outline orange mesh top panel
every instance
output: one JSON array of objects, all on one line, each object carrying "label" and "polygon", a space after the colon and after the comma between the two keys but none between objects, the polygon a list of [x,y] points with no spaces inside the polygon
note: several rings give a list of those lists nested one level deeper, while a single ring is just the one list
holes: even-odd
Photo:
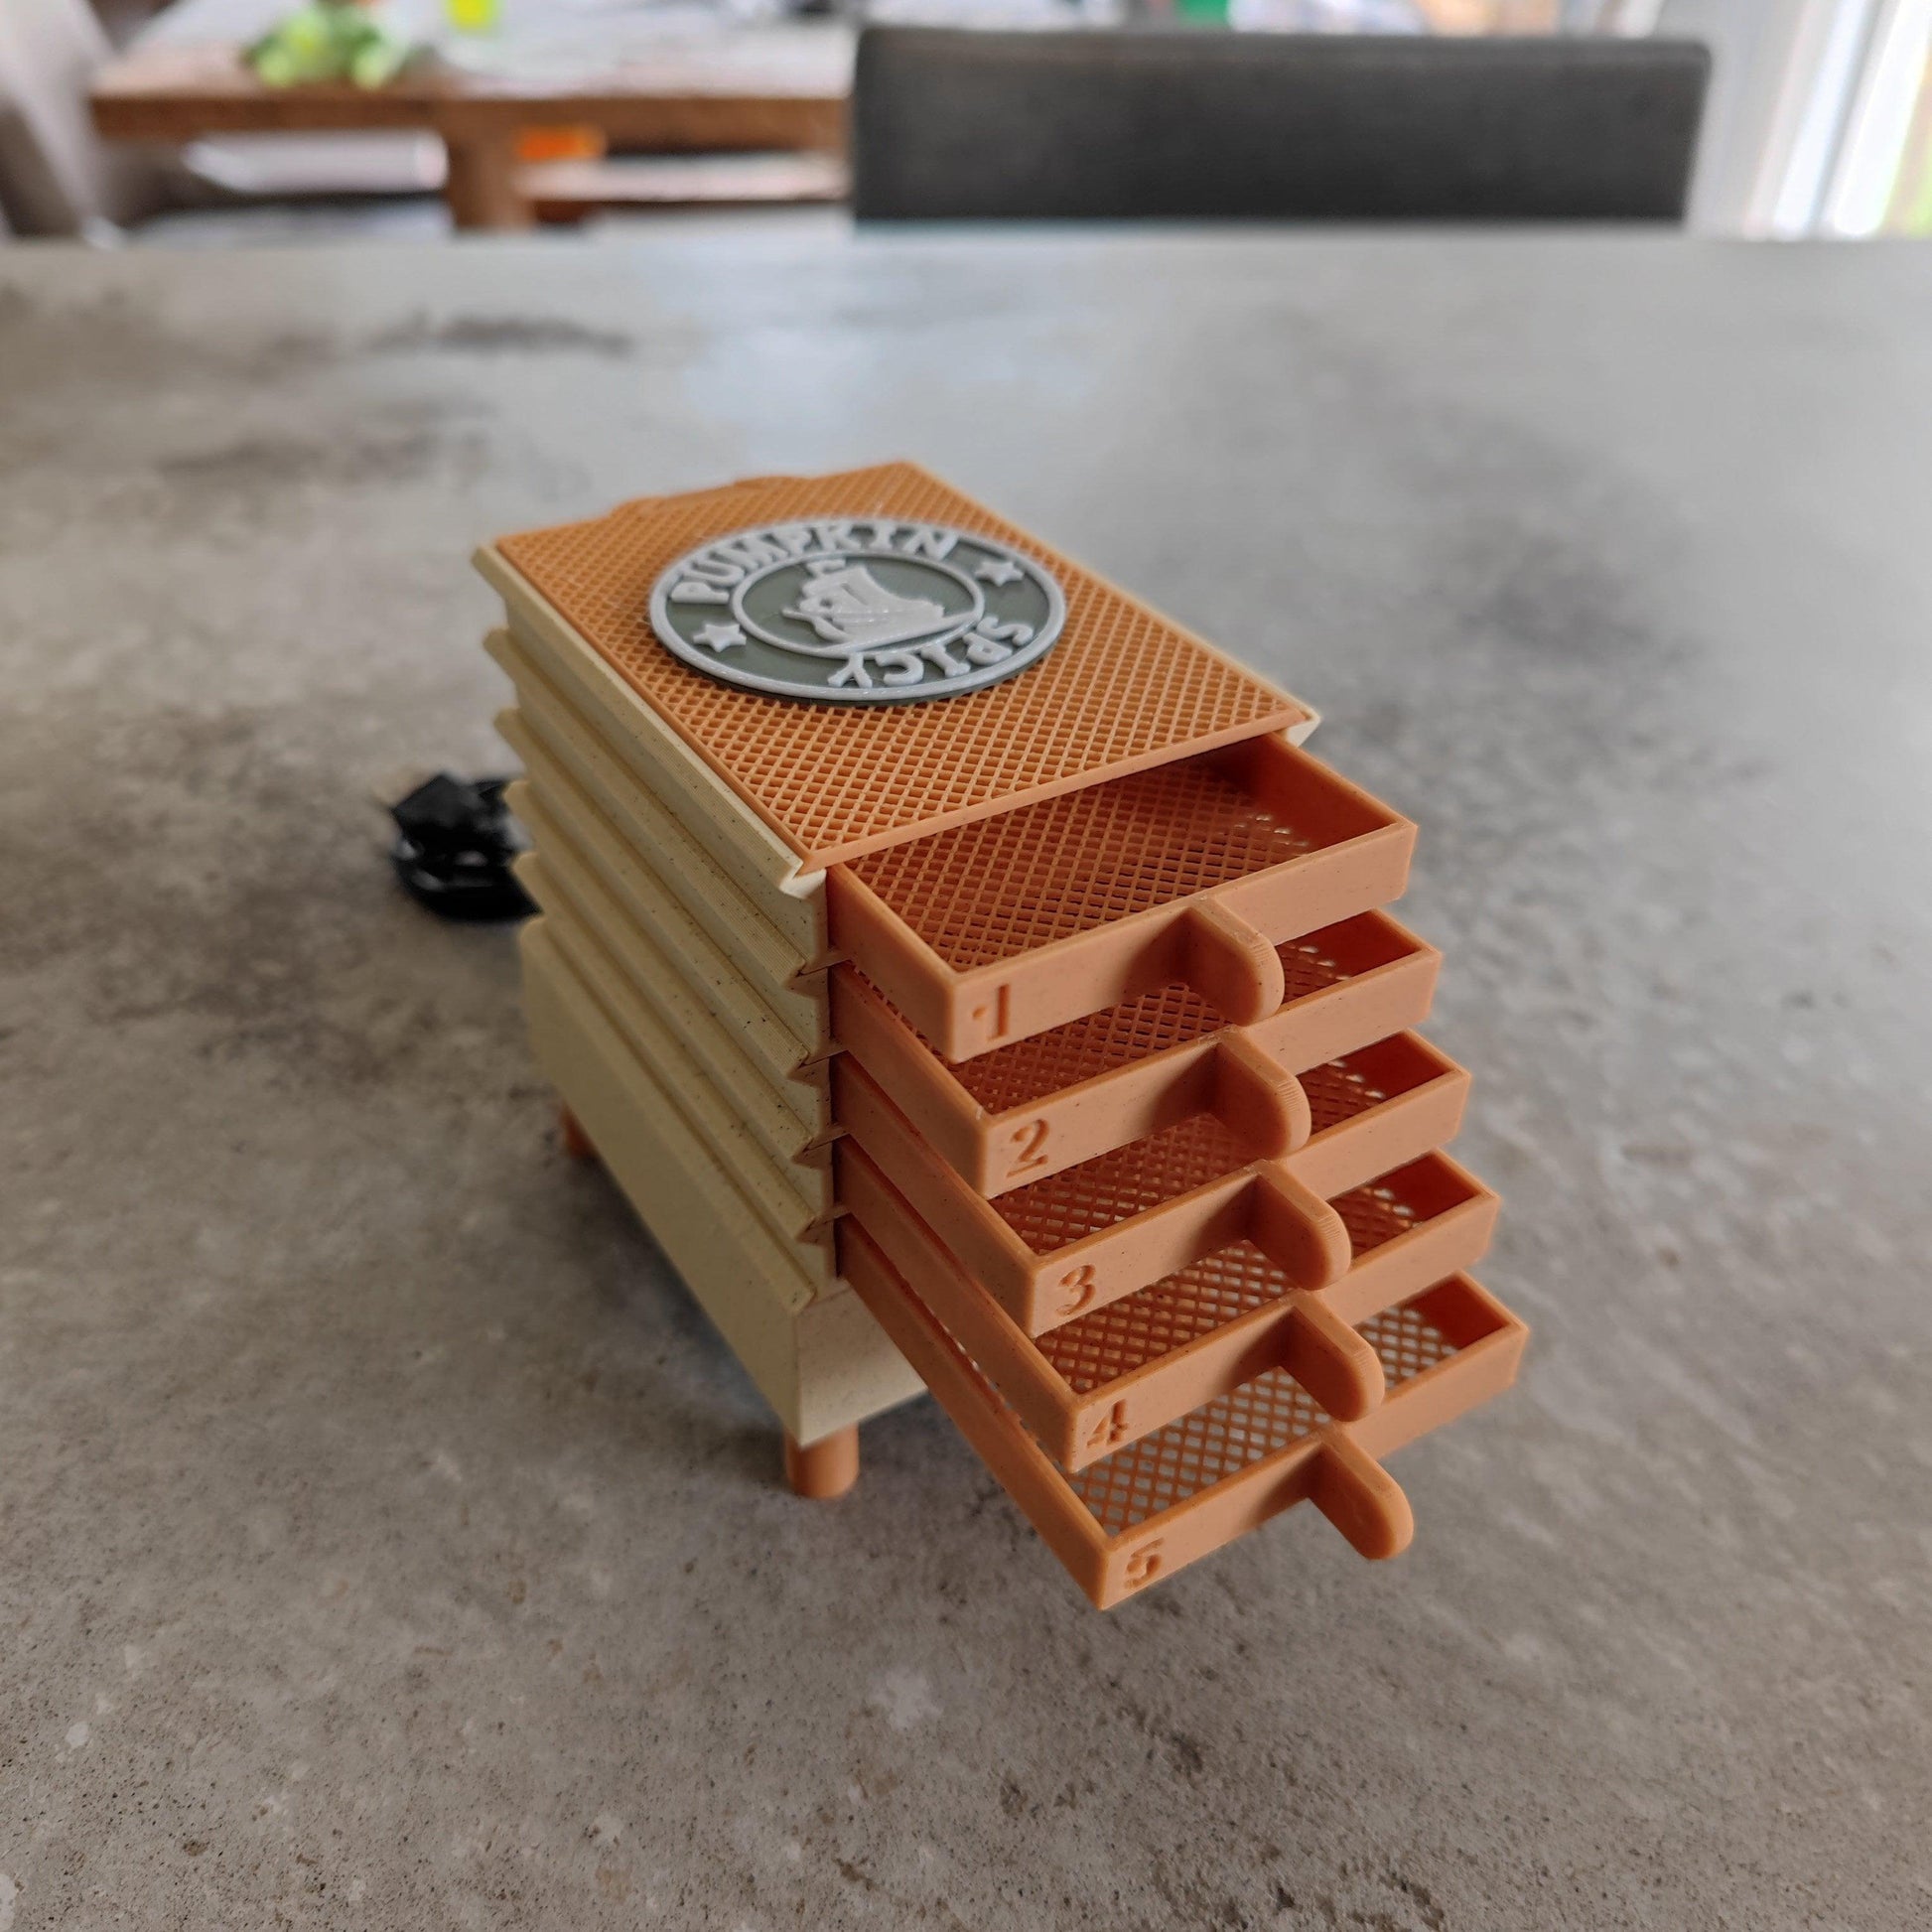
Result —
[{"label": "orange mesh top panel", "polygon": [[[1028,1105],[1087,1079],[1218,1031],[1225,1023],[1220,1013],[1188,987],[1173,984],[950,1067],[952,1075],[980,1107],[994,1113]],[[1311,940],[1298,940],[1276,948],[1284,964],[1288,1004],[1351,976],[1348,971]]]},{"label": "orange mesh top panel", "polygon": [[863,858],[850,869],[956,972],[990,964],[1286,862],[1312,848],[1313,839],[1259,807],[1249,793],[1202,760],[1167,764],[960,826]]},{"label": "orange mesh top panel", "polygon": [[[1229,742],[1306,723],[1311,712],[1139,603],[910,464],[896,464],[829,477],[768,479],[725,489],[630,502],[598,519],[501,538],[497,551],[812,867],[840,861],[1027,800]],[[657,574],[678,556],[732,530],[786,519],[881,513],[971,528],[1038,557],[1061,583],[1068,612],[1060,641],[1035,666],[999,685],[953,700],[867,709],[790,702],[719,683],[684,665],[654,639],[645,609]]]},{"label": "orange mesh top panel", "polygon": [[[1288,1276],[1250,1243],[1238,1241],[1136,1293],[1093,1311],[1035,1338],[1034,1345],[1076,1394],[1085,1394],[1134,1371],[1294,1291]],[[1427,1218],[1404,1194],[1398,1174],[1339,1196],[1333,1203],[1346,1225],[1356,1260]]]},{"label": "orange mesh top panel", "polygon": [[[1273,1370],[1065,1478],[1105,1532],[1117,1536],[1310,1433],[1328,1419],[1285,1371]],[[1411,1304],[1364,1321],[1359,1329],[1377,1351],[1391,1389],[1456,1352],[1455,1345]]]}]

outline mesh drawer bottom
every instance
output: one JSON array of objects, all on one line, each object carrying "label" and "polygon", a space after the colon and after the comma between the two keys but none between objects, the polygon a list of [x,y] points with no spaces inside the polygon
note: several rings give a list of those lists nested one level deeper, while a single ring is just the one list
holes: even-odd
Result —
[{"label": "mesh drawer bottom", "polygon": [[[1071,1488],[1107,1534],[1119,1536],[1321,1426],[1328,1419],[1291,1377],[1276,1369],[1065,1478]],[[1361,1331],[1376,1349],[1391,1389],[1456,1352],[1456,1346],[1410,1304],[1361,1323]]]}]

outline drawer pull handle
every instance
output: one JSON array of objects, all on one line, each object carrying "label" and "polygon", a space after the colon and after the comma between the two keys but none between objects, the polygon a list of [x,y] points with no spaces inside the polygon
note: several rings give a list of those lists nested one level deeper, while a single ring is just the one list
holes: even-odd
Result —
[{"label": "drawer pull handle", "polygon": [[1307,1143],[1312,1128],[1311,1105],[1301,1081],[1253,1042],[1244,1033],[1225,1035],[1215,1050],[1213,1113],[1259,1158],[1277,1159],[1294,1153]]},{"label": "drawer pull handle", "polygon": [[1336,1209],[1279,1163],[1263,1166],[1256,1172],[1247,1237],[1302,1290],[1316,1290],[1333,1285],[1349,1270],[1353,1251],[1347,1229]]},{"label": "drawer pull handle", "polygon": [[1276,948],[1258,929],[1211,898],[1189,906],[1182,919],[1182,973],[1188,984],[1235,1025],[1251,1025],[1273,1014],[1284,1002],[1286,989],[1283,966]]},{"label": "drawer pull handle", "polygon": [[1405,1549],[1413,1537],[1414,1521],[1408,1500],[1394,1478],[1339,1429],[1321,1449],[1311,1500],[1362,1557],[1375,1561],[1395,1556]]},{"label": "drawer pull handle", "polygon": [[1379,1407],[1385,1392],[1385,1377],[1380,1359],[1370,1341],[1314,1297],[1300,1294],[1291,1312],[1281,1366],[1296,1379],[1332,1419],[1342,1422],[1357,1421]]}]

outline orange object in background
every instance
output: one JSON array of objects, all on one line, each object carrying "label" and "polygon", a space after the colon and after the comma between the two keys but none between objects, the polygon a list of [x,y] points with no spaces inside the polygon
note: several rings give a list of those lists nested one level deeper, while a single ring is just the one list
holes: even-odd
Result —
[{"label": "orange object in background", "polygon": [[608,152],[608,140],[602,129],[590,126],[524,127],[515,138],[516,160],[522,164],[535,165],[561,162],[601,160]]}]

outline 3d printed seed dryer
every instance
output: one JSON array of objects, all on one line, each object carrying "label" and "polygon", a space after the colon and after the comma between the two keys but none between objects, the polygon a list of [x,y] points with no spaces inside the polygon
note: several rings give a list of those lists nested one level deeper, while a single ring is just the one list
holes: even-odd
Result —
[{"label": "3d printed seed dryer", "polygon": [[1205,644],[914,467],[895,466],[631,502],[597,520],[504,538],[478,559],[509,615],[487,646],[516,689],[499,725],[527,771],[510,797],[534,844],[518,871],[541,911],[522,931],[527,1013],[537,1057],[563,1096],[566,1140],[604,1161],[779,1415],[794,1487],[834,1495],[857,1474],[857,1424],[927,1386],[1095,1603],[1107,1606],[1308,1497],[1368,1557],[1399,1552],[1413,1525],[1384,1456],[1509,1385],[1527,1330],[1467,1274],[1489,1242],[1497,1198],[1441,1151],[1459,1126],[1469,1077],[1420,1037],[1439,955],[1381,910],[1404,891],[1415,827],[1302,751],[1313,714]]}]

